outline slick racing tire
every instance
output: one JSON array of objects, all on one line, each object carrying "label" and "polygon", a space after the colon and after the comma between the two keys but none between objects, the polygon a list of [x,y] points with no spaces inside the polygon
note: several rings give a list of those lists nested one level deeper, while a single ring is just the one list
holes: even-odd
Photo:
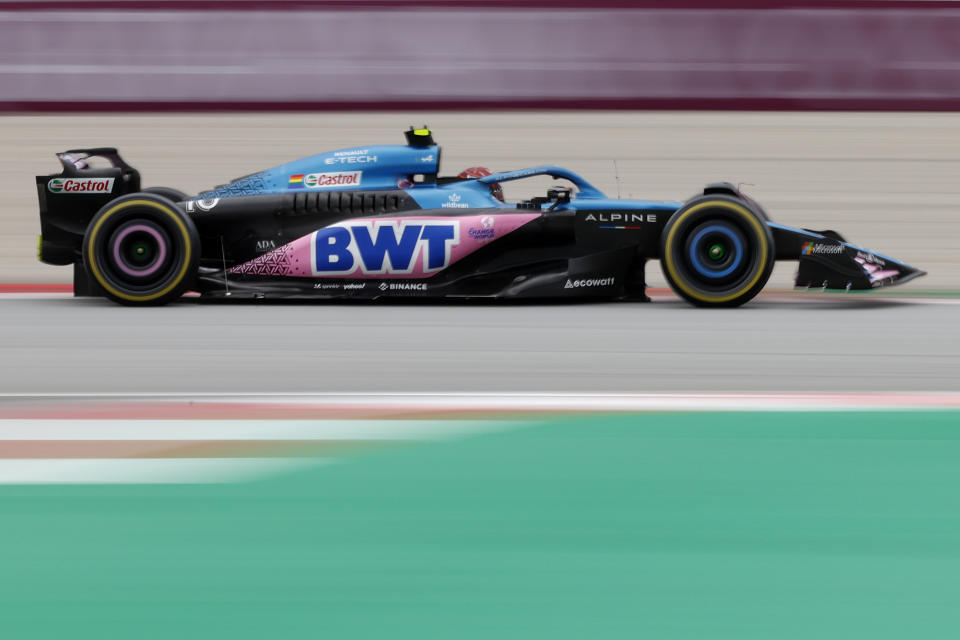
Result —
[{"label": "slick racing tire", "polygon": [[174,202],[183,202],[189,199],[188,194],[173,188],[160,186],[162,187],[151,187],[143,189],[143,193],[147,193],[160,196],[168,199]]},{"label": "slick racing tire", "polygon": [[661,237],[661,265],[669,284],[676,293],[694,305],[706,307],[732,307],[741,305],[753,298],[765,285],[772,271],[775,254],[772,234],[761,213],[755,211],[746,203],[738,198],[713,194],[691,199],[669,219]]},{"label": "slick racing tire", "polygon": [[83,261],[88,274],[103,290],[108,298],[125,305],[161,305],[179,298],[193,282],[198,268],[200,248],[198,234],[193,221],[169,199],[155,194],[141,192],[115,199],[103,207],[91,220],[83,241]]}]

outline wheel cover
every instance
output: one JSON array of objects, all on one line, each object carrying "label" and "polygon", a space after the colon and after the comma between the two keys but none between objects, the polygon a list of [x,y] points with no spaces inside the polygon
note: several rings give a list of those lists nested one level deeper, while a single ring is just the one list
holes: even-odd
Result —
[{"label": "wheel cover", "polygon": [[167,233],[158,225],[150,221],[136,219],[122,224],[110,235],[106,245],[112,265],[128,278],[142,280],[155,274],[167,265],[167,259],[172,256],[172,242]]},{"label": "wheel cover", "polygon": [[734,273],[744,264],[744,255],[746,248],[746,241],[742,234],[736,229],[727,224],[711,222],[698,226],[690,235],[687,245],[687,256],[692,267],[698,274],[709,280],[721,280]]},{"label": "wheel cover", "polygon": [[[672,285],[692,300],[710,304],[721,304],[733,301],[751,291],[769,271],[771,248],[763,223],[745,207],[737,203],[724,200],[710,200],[696,204],[683,212],[671,225],[664,242],[663,264]],[[696,225],[697,218],[703,215],[704,209],[717,209],[719,214]],[[719,250],[714,251],[715,257],[711,256],[711,250],[719,244]]]},{"label": "wheel cover", "polygon": [[[135,199],[122,202],[107,210],[98,220],[88,235],[86,247],[90,259],[89,264],[92,275],[103,288],[116,297],[131,302],[149,302],[165,296],[182,283],[189,269],[193,250],[188,229],[178,214],[160,203],[144,199]],[[139,218],[130,210],[139,207],[151,208],[163,213],[160,219]],[[145,246],[145,253],[155,252],[152,256],[137,257],[137,245]],[[179,264],[170,270],[172,261],[180,256]],[[124,220],[123,212],[131,214]],[[133,253],[125,255],[128,250]]]}]

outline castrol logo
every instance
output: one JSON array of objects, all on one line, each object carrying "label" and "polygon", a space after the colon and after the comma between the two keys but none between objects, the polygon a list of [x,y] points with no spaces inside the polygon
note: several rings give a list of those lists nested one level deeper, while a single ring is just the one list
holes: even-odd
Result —
[{"label": "castrol logo", "polygon": [[113,188],[114,178],[57,178],[51,179],[48,183],[48,190],[53,193],[101,194],[107,194],[111,193]]},{"label": "castrol logo", "polygon": [[323,188],[345,186],[357,186],[360,184],[363,171],[354,171],[352,172],[340,172],[312,173],[303,177],[303,184],[308,188]]}]

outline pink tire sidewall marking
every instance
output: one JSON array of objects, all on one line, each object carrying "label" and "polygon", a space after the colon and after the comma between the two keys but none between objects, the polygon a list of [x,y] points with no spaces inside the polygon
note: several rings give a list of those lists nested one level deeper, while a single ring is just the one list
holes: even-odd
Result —
[{"label": "pink tire sidewall marking", "polygon": [[[123,229],[119,235],[112,238],[114,262],[124,274],[135,277],[144,277],[149,276],[156,272],[166,259],[168,238],[163,235],[150,225],[136,224]],[[140,269],[128,266],[120,257],[120,248],[123,238],[136,231],[148,233],[157,242],[159,249],[157,258],[148,266]]]}]

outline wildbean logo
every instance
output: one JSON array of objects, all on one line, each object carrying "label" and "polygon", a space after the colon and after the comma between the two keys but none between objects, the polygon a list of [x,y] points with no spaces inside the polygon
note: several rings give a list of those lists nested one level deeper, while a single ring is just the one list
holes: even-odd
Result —
[{"label": "wildbean logo", "polygon": [[52,193],[102,194],[107,194],[111,193],[113,188],[114,178],[57,178],[51,179],[48,183],[48,190]]},{"label": "wildbean logo", "polygon": [[448,201],[441,204],[441,208],[469,208],[470,205],[461,201],[462,197],[456,193],[451,193],[448,197]]}]

